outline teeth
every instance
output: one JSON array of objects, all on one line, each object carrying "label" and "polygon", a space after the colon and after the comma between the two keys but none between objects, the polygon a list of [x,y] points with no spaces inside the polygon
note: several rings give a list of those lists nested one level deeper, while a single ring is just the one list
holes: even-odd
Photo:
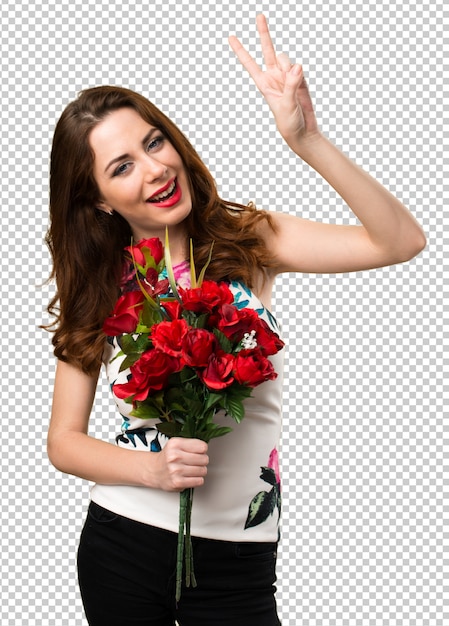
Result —
[{"label": "teeth", "polygon": [[163,192],[162,193],[155,196],[151,197],[150,201],[152,202],[156,202],[164,200],[171,196],[175,189],[176,184],[174,180],[173,182],[168,189]]}]

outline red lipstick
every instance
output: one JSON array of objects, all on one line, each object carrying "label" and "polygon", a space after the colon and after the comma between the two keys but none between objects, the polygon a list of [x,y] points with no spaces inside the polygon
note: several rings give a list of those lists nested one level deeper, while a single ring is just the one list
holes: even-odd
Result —
[{"label": "red lipstick", "polygon": [[[172,206],[179,202],[182,196],[182,191],[175,177],[146,200],[148,202],[158,207],[162,207],[163,208]],[[165,191],[169,191],[165,196],[158,200],[152,199],[164,193]]]}]

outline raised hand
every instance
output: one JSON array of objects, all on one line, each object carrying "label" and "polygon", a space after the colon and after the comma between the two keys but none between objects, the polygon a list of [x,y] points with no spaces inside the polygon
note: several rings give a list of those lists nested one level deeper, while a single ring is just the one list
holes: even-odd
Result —
[{"label": "raised hand", "polygon": [[260,14],[256,19],[266,69],[264,72],[235,36],[229,37],[229,43],[238,58],[253,79],[257,87],[264,97],[273,113],[279,131],[288,144],[298,146],[298,144],[320,134],[317,123],[312,103],[301,65],[291,63],[287,55],[283,53],[276,55],[265,16]]}]

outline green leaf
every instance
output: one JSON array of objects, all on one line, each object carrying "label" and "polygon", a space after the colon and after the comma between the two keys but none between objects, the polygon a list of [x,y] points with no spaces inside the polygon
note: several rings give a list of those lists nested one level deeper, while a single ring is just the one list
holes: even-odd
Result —
[{"label": "green leaf", "polygon": [[191,238],[189,243],[190,259],[190,276],[191,288],[197,288],[201,287],[203,282],[206,271],[211,261],[214,242],[212,242],[209,253],[208,258],[200,273],[199,277],[197,278],[195,265],[193,244],[193,240]]},{"label": "green leaf", "polygon": [[174,295],[177,299],[177,300],[181,302],[181,300],[177,289],[176,282],[174,274],[173,269],[169,244],[168,227],[166,227],[165,242],[165,248],[164,252],[165,258],[165,263],[167,271],[168,280]]},{"label": "green leaf", "polygon": [[197,286],[196,272],[194,259],[193,246],[193,242],[191,238],[190,240],[190,276],[191,288],[196,288]]},{"label": "green leaf", "polygon": [[182,425],[175,422],[163,422],[156,425],[157,430],[168,437],[181,436]]},{"label": "green leaf", "polygon": [[275,488],[276,492],[276,504],[279,514],[280,515],[281,515],[282,503],[282,497],[281,493],[280,486],[278,483]]},{"label": "green leaf", "polygon": [[140,315],[140,320],[142,329],[139,327],[137,328],[137,332],[145,332],[145,328],[150,329],[155,324],[163,320],[164,318],[163,314],[159,307],[154,308],[147,299],[144,303],[143,309]]},{"label": "green leaf", "polygon": [[137,338],[135,342],[136,350],[142,353],[150,346],[151,346],[151,341],[148,335],[149,334],[142,334]]},{"label": "green leaf", "polygon": [[197,434],[196,430],[195,425],[185,423],[182,427],[180,434],[180,436],[184,437],[185,438],[197,438]]},{"label": "green leaf", "polygon": [[248,515],[245,524],[245,529],[256,526],[264,522],[273,512],[276,505],[276,495],[273,488],[269,492],[263,491],[260,492],[254,497],[249,506]]},{"label": "green leaf", "polygon": [[110,363],[111,363],[117,359],[118,358],[124,356],[124,352],[120,350],[110,361]]},{"label": "green leaf", "polygon": [[232,427],[220,427],[216,425],[213,425],[212,428],[208,429],[207,430],[208,439],[203,439],[208,442],[209,441],[214,438],[217,438],[225,435],[232,431]]},{"label": "green leaf", "polygon": [[205,264],[200,273],[200,275],[197,281],[197,286],[200,287],[202,285],[206,271],[211,261],[213,248],[214,246],[214,242],[212,242],[209,253],[208,258]]},{"label": "green leaf", "polygon": [[121,336],[120,341],[122,348],[122,353],[126,355],[126,357],[122,362],[119,369],[119,373],[127,369],[136,362],[145,351],[151,346],[151,342],[146,334],[140,336],[135,340],[131,334],[127,334]]},{"label": "green leaf", "polygon": [[159,410],[155,406],[143,404],[141,404],[135,408],[131,411],[131,415],[137,417],[141,419],[160,419],[161,415]]},{"label": "green leaf", "polygon": [[136,342],[131,334],[123,334],[117,338],[117,341],[124,354],[129,354],[136,351]]},{"label": "green leaf", "polygon": [[209,313],[202,313],[204,314],[197,315],[195,320],[193,321],[191,325],[195,328],[199,328],[201,329],[206,327],[207,322],[210,315]]},{"label": "green leaf", "polygon": [[178,403],[174,402],[170,402],[170,411],[174,411],[182,413],[186,413],[188,409],[184,406]]},{"label": "green leaf", "polygon": [[224,398],[222,394],[210,393],[207,399],[204,407],[206,411],[216,406],[222,402]]},{"label": "green leaf", "polygon": [[245,413],[243,402],[239,399],[230,397],[225,399],[224,407],[227,413],[238,423],[239,423],[243,420]]},{"label": "green leaf", "polygon": [[145,259],[146,263],[143,274],[146,274],[146,270],[150,269],[148,268],[156,269],[156,265],[155,260],[151,253],[150,249],[144,246],[141,250]]},{"label": "green leaf", "polygon": [[216,337],[218,341],[221,348],[228,354],[232,352],[232,344],[228,338],[219,329],[215,328],[214,327],[213,332],[213,333]]},{"label": "green leaf", "polygon": [[125,359],[121,362],[119,370],[119,372],[123,372],[124,371],[133,365],[140,358],[141,354],[139,353],[132,353],[128,355],[127,355]]},{"label": "green leaf", "polygon": [[261,467],[262,472],[260,476],[261,479],[273,486],[277,484],[277,481],[275,472],[272,468],[266,467]]},{"label": "green leaf", "polygon": [[187,310],[183,310],[181,316],[189,325],[190,326],[195,327],[196,322],[197,318],[197,314],[195,312]]},{"label": "green leaf", "polygon": [[188,367],[185,367],[181,370],[180,375],[180,381],[182,385],[186,385],[188,382],[193,380],[197,378],[197,376],[194,370]]},{"label": "green leaf", "polygon": [[172,382],[171,385],[165,391],[165,398],[167,402],[171,404],[174,403],[181,403],[184,407],[184,395],[182,387],[178,386],[173,386]]}]

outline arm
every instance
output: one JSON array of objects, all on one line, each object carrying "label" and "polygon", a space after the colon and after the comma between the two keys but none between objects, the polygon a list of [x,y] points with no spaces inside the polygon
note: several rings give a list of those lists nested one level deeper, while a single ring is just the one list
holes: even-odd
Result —
[{"label": "arm", "polygon": [[378,182],[356,165],[320,133],[301,65],[292,65],[284,53],[276,56],[264,16],[258,15],[257,23],[267,69],[264,73],[235,37],[230,38],[231,47],[250,74],[267,101],[274,115],[279,132],[293,151],[324,177],[345,201],[360,221],[362,225],[352,226],[325,224],[277,213],[272,215],[279,229],[274,236],[266,231],[269,238],[269,247],[277,261],[275,271],[332,272],[352,271],[392,264],[408,260],[420,252],[425,244],[425,237],[420,227],[405,206],[391,194]]},{"label": "arm", "polygon": [[97,380],[85,374],[70,364],[60,361],[57,366],[51,422],[48,434],[48,456],[53,465],[61,471],[92,481],[104,484],[132,485],[158,488],[170,491],[180,491],[188,487],[197,487],[203,485],[208,463],[206,443],[198,440],[174,438],[169,441],[162,451],[157,453],[129,450],[95,439],[87,434],[89,418],[94,398]]}]

